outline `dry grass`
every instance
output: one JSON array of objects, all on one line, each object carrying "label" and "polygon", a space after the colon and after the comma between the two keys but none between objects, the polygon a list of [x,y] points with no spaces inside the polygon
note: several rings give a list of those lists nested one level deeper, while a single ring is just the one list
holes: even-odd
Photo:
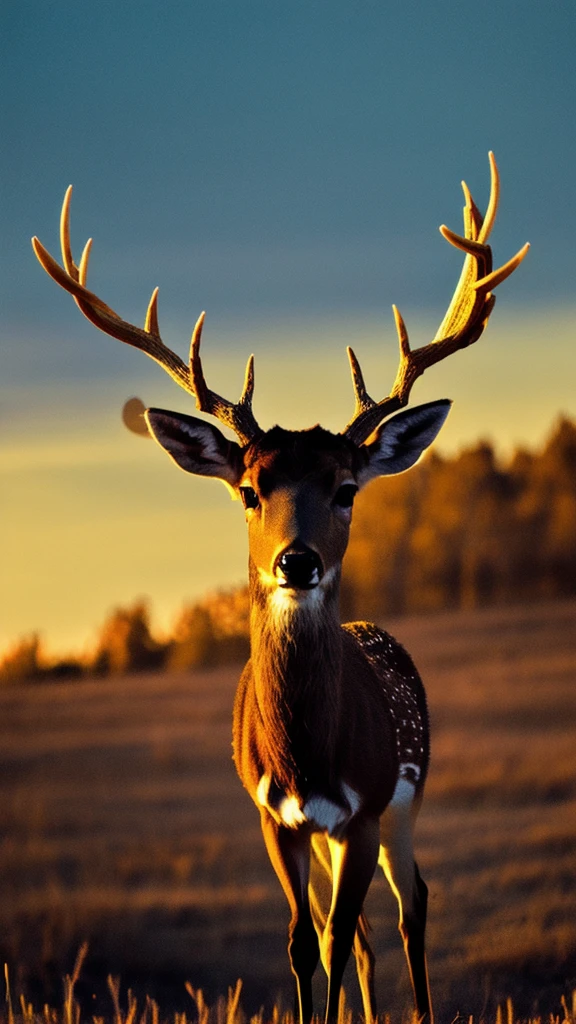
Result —
[{"label": "dry grass", "polygon": [[[5,964],[5,989],[4,1012],[0,1009],[0,1024],[77,1024],[90,1019],[92,1024],[165,1024],[172,1019],[175,1024],[294,1024],[294,1014],[276,1003],[267,1015],[262,1006],[257,1013],[248,1017],[241,1004],[242,982],[239,978],[233,987],[229,985],[227,997],[220,996],[212,1006],[207,1003],[203,991],[186,982],[185,988],[195,1007],[194,1011],[175,1012],[165,1016],[156,1001],[147,995],[140,1005],[132,990],[127,990],[124,1008],[122,1004],[120,980],[109,975],[107,981],[110,998],[110,1007],[107,1016],[94,1015],[88,1018],[75,994],[88,948],[84,943],[77,955],[72,974],[64,976],[63,1003],[59,1010],[45,1004],[40,1014],[22,993],[14,1006],[8,968]],[[505,1012],[506,1024],[576,1024],[576,989],[570,1001],[563,995],[560,1000],[560,1012],[519,1019],[515,1014],[513,1000],[509,998],[496,1009],[494,1024],[503,1024]],[[352,1024],[357,1016],[347,1004],[346,995],[342,991],[337,1024]],[[416,1012],[404,1014],[403,1024],[419,1024]],[[466,1019],[459,1013],[451,1024],[465,1024]],[[390,1014],[379,1017],[381,1024],[391,1024]],[[483,1016],[477,1019],[479,1024],[488,1024],[488,1019]],[[466,1024],[475,1024],[475,1018],[469,1014]],[[321,1024],[321,1017],[314,1017],[314,1024]]]},{"label": "dry grass", "polygon": [[[230,756],[230,717],[236,670],[8,688],[0,692],[0,953],[11,965],[16,990],[26,992],[25,1003],[59,1005],[63,977],[85,938],[91,949],[76,991],[91,1016],[111,1016],[107,974],[120,974],[138,1002],[138,1020],[156,1004],[170,1013],[191,1014],[186,979],[202,989],[211,1003],[238,977],[244,978],[243,1001],[248,1013],[291,1005],[291,985],[285,949],[286,906],[260,840],[257,814],[237,782]],[[477,1019],[495,1019],[497,1005],[513,997],[516,1013],[527,1017],[560,1012],[560,999],[576,982],[576,602],[537,608],[469,613],[398,621],[390,626],[414,656],[427,682],[434,729],[433,764],[417,837],[419,864],[430,889],[430,969],[439,1021],[450,1021],[458,1010]],[[395,922],[396,910],[383,879],[376,878],[367,903],[378,960],[379,1005],[397,1016],[411,1005]],[[352,1007],[358,1004],[352,977],[347,984]]]}]

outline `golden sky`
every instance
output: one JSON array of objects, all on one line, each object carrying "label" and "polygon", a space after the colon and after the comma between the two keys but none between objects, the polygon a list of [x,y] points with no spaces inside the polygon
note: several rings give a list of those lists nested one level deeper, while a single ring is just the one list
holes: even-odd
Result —
[{"label": "golden sky", "polygon": [[[126,384],[104,381],[85,387],[22,387],[20,416],[14,408],[8,437],[0,455],[3,502],[2,559],[5,605],[2,620],[1,646],[25,632],[40,628],[52,650],[78,648],[89,641],[110,608],[144,595],[151,597],[154,622],[168,627],[184,600],[245,579],[247,557],[242,509],[219,483],[191,477],[177,469],[156,445],[126,432],[118,417]],[[497,305],[485,336],[472,348],[429,370],[413,389],[412,404],[440,397],[452,397],[454,406],[437,444],[438,451],[451,452],[482,437],[492,439],[504,455],[518,444],[536,446],[543,442],[559,411],[576,417],[574,315],[571,309],[526,316],[505,302],[502,288],[502,308]],[[396,367],[396,343],[392,319],[378,321],[265,324],[239,333],[213,332],[207,321],[204,344],[206,370],[211,386],[232,398],[239,393],[243,375],[243,353],[256,352],[255,413],[263,426],[306,427],[318,421],[332,430],[342,429],[351,414],[353,399],[345,347],[352,340],[365,372],[368,390],[379,398],[389,389]],[[143,355],[132,350],[134,391],[148,403],[193,413],[192,401]],[[433,337],[436,321],[406,316],[414,345]],[[113,367],[116,344],[93,333],[95,344],[107,344]],[[514,288],[514,278],[503,287]]]}]

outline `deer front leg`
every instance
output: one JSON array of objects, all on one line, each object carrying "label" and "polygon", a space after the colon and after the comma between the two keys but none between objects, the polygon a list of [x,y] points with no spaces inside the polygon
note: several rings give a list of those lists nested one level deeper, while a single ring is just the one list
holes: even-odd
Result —
[{"label": "deer front leg", "polygon": [[[375,958],[368,939],[369,923],[363,911],[358,919],[353,946],[359,985],[360,986],[365,1024],[373,1024],[376,1018],[375,973]],[[318,936],[322,938],[328,915],[322,906],[319,890],[322,882],[329,884],[332,890],[332,870],[330,854],[326,836],[316,832],[312,837],[312,849],[321,872],[321,877],[315,879],[313,874],[309,888],[310,902],[313,918]]]},{"label": "deer front leg", "polygon": [[296,980],[297,1010],[301,1024],[309,1024],[313,1015],[312,994],[312,979],[319,960],[319,945],[311,914],[308,891],[310,864],[310,830],[305,827],[291,829],[277,824],[267,811],[263,810],[261,816],[262,831],[270,860],[288,901],[291,913],[288,950],[292,971]]},{"label": "deer front leg", "polygon": [[332,864],[333,888],[332,901],[322,941],[322,960],[328,975],[328,994],[326,1010],[326,1024],[332,1024],[338,1020],[339,1000],[344,970],[351,952],[363,903],[377,864],[379,848],[379,823],[377,818],[353,817],[342,840],[329,839]]}]

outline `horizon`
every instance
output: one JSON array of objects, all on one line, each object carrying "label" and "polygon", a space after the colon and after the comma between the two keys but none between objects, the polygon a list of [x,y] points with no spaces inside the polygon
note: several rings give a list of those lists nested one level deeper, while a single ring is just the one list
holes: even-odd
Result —
[{"label": "horizon", "polygon": [[[177,595],[173,591],[170,598],[157,603],[154,593],[135,592],[132,596],[126,595],[120,600],[110,602],[96,610],[100,617],[91,623],[82,637],[78,636],[67,640],[58,637],[58,632],[48,635],[40,628],[33,628],[17,635],[3,637],[0,645],[0,658],[15,646],[18,641],[35,634],[39,636],[41,659],[48,665],[70,656],[84,660],[91,655],[97,645],[104,624],[113,613],[120,610],[128,610],[139,603],[144,603],[150,615],[151,634],[162,643],[173,636],[177,620],[185,607],[208,600],[219,593],[224,593],[248,586],[247,561],[242,576],[215,581],[212,577],[210,563],[206,566],[207,574],[204,586],[186,590]],[[467,452],[476,450],[479,446],[487,444],[492,448],[498,468],[506,473],[515,457],[519,452],[526,452],[537,457],[544,452],[562,422],[568,421],[576,428],[576,419],[560,412],[540,442],[535,445],[520,445],[512,449],[499,449],[488,437],[479,437],[474,441],[470,439],[452,451],[446,449],[438,451],[441,446],[436,444],[424,454],[419,463],[435,455],[449,462],[455,462]],[[226,494],[224,487],[219,486],[220,498],[224,497],[224,502],[217,502],[217,511],[221,513],[224,503],[230,503],[230,496]],[[215,509],[209,501],[207,514],[213,519]],[[236,515],[235,519],[240,522],[243,536],[245,529],[242,515]],[[81,458],[80,467],[85,461],[81,447],[75,455]],[[78,461],[60,468],[79,468]],[[241,546],[246,553],[248,547],[245,541]],[[180,473],[181,477],[186,481],[187,475]],[[354,537],[354,519],[351,532]],[[423,614],[410,611],[410,615]],[[2,459],[0,454],[0,470],[2,466]],[[138,472],[138,462],[134,465]]]}]

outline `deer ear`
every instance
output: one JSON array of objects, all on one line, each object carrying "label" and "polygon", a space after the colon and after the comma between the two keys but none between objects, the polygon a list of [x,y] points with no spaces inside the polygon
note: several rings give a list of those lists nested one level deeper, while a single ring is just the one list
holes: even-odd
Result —
[{"label": "deer ear", "polygon": [[377,429],[375,440],[363,446],[368,454],[367,464],[359,473],[359,486],[363,486],[376,476],[400,473],[412,467],[417,461],[425,449],[434,441],[447,416],[452,403],[448,400],[441,400],[417,406],[400,413],[387,421]]},{"label": "deer ear", "polygon": [[236,442],[230,441],[212,424],[194,417],[154,408],[150,408],[144,414],[151,434],[157,442],[169,455],[178,466],[187,472],[199,475],[218,478],[235,492],[243,471],[242,449]]}]

